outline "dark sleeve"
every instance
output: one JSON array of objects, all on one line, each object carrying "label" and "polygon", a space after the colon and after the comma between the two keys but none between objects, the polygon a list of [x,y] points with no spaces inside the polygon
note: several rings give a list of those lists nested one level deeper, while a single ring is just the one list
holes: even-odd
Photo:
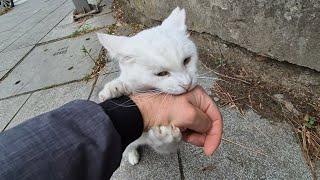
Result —
[{"label": "dark sleeve", "polygon": [[[142,132],[142,119],[132,119],[125,116],[120,117],[128,118],[127,121],[135,121],[139,124],[133,125],[129,123],[130,127],[126,126],[123,119],[117,119],[117,113],[113,112],[111,120],[101,106],[91,101],[79,100],[69,103],[57,109],[31,119],[19,125],[0,134],[0,179],[33,179],[31,180],[56,179],[77,180],[86,179],[91,180],[108,179],[120,164],[123,148],[127,145],[122,145],[122,141],[127,144],[134,140],[132,137],[139,137]],[[136,114],[132,117],[141,116],[140,112],[135,108],[131,115]],[[128,129],[136,129],[127,134],[122,132],[121,128]],[[119,125],[120,121],[125,124]],[[122,111],[120,107],[118,114]],[[131,136],[126,138],[126,135]]]}]

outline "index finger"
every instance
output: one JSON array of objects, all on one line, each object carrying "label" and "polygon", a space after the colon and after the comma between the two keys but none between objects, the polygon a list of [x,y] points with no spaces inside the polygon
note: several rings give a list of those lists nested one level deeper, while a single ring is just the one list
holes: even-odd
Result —
[{"label": "index finger", "polygon": [[212,155],[215,150],[217,149],[220,144],[222,136],[223,123],[221,114],[217,107],[212,100],[202,88],[198,86],[194,90],[190,92],[189,97],[188,99],[190,103],[197,107],[210,117],[212,124],[211,128],[207,131],[204,146],[204,151],[206,155]]},{"label": "index finger", "polygon": [[223,125],[222,117],[220,112],[215,104],[211,101],[208,106],[207,110],[205,111],[208,115],[212,121],[212,127],[207,133],[204,146],[204,151],[206,155],[212,155],[214,151],[218,148],[221,142]]}]

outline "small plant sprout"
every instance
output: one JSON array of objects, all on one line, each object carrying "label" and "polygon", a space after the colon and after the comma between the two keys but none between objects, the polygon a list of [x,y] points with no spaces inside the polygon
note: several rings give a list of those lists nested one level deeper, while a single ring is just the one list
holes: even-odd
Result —
[{"label": "small plant sprout", "polygon": [[310,129],[314,129],[317,125],[318,122],[317,122],[316,118],[308,115],[306,115],[304,119],[305,119],[305,121],[304,126]]},{"label": "small plant sprout", "polygon": [[91,55],[90,52],[91,54],[92,49],[89,49],[89,50],[83,45],[81,49],[81,50],[84,54],[89,56],[89,58],[93,61],[96,66],[97,64],[95,60]]}]

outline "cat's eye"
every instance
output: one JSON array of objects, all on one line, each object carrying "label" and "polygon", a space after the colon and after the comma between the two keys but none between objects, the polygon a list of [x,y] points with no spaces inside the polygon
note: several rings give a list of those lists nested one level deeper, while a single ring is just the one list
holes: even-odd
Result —
[{"label": "cat's eye", "polygon": [[185,58],[183,62],[183,63],[185,66],[191,61],[191,57],[187,57],[189,58]]},{"label": "cat's eye", "polygon": [[167,71],[163,71],[158,73],[157,72],[156,76],[165,76],[169,75],[169,72]]}]

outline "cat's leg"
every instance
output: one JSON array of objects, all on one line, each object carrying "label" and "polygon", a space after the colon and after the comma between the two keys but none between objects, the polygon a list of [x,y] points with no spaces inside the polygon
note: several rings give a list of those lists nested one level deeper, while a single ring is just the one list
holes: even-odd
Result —
[{"label": "cat's leg", "polygon": [[138,147],[141,145],[146,144],[146,136],[144,132],[142,135],[142,136],[127,146],[127,147],[124,154],[126,154],[128,158],[129,163],[132,165],[134,165],[138,163],[140,159],[140,156],[138,152]]},{"label": "cat's leg", "polygon": [[180,129],[178,128],[173,125],[170,125],[166,126],[157,126],[152,128],[147,132],[148,134],[148,144],[156,151],[160,153],[171,153],[177,151],[179,143],[181,142],[182,136]]},{"label": "cat's leg", "polygon": [[115,79],[111,81],[106,84],[105,85],[103,89],[99,92],[99,100],[102,102],[106,100],[118,97],[122,95],[126,95],[130,93],[128,89],[128,88],[125,83],[118,78]]}]

